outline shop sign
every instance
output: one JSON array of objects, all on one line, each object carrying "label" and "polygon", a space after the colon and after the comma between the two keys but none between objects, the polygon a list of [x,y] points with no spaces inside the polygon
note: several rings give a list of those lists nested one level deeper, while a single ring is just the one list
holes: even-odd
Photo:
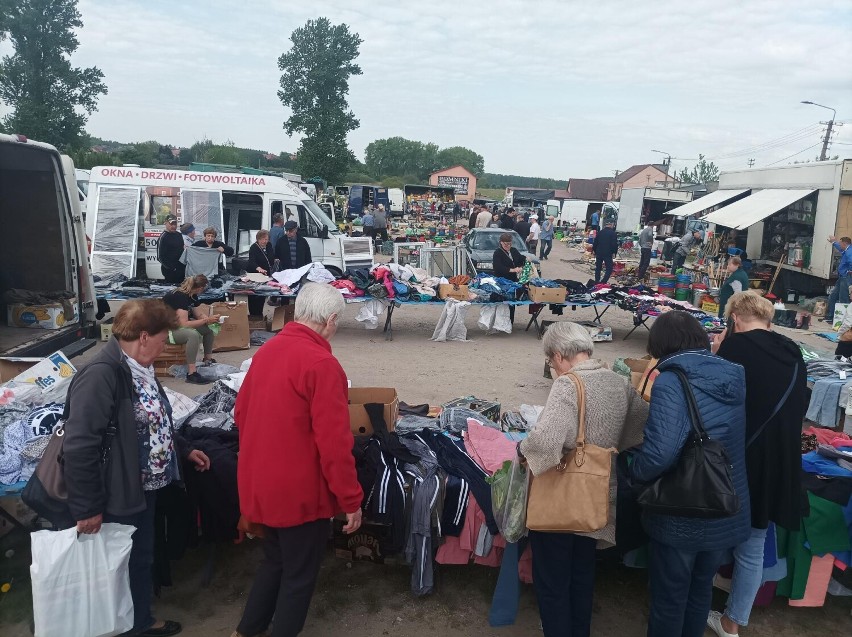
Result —
[{"label": "shop sign", "polygon": [[457,194],[467,195],[468,193],[469,177],[447,176],[437,176],[437,186],[442,187],[454,188]]}]

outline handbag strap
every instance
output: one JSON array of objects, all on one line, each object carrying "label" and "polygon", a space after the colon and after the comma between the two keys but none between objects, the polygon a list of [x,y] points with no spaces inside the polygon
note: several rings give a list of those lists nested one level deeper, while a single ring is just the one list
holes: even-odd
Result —
[{"label": "handbag strap", "polygon": [[[585,449],[586,404],[585,386],[580,376],[573,372],[568,372],[566,375],[571,379],[576,388],[578,400],[578,431],[575,445],[576,451],[574,460],[578,467],[584,465]],[[562,466],[566,462],[565,458],[562,459]]]},{"label": "handbag strap", "polygon": [[708,436],[703,423],[703,419],[698,409],[696,400],[687,376],[681,369],[671,369],[677,375],[684,391],[690,416],[691,425],[699,441]]},{"label": "handbag strap", "polygon": [[771,414],[763,423],[754,434],[750,437],[746,443],[746,448],[756,441],[756,440],[764,430],[771,420],[775,417],[786,402],[792,391],[798,378],[799,364],[796,362],[791,380],[784,394],[776,405]]}]

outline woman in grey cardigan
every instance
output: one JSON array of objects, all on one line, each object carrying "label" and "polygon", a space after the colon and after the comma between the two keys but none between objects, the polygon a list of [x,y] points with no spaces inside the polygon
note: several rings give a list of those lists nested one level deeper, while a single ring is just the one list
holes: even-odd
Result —
[{"label": "woman in grey cardigan", "polygon": [[[566,451],[575,447],[578,430],[578,401],[576,387],[566,373],[573,372],[583,381],[586,394],[586,443],[604,447],[616,447],[619,451],[641,444],[644,425],[648,415],[648,406],[626,379],[605,368],[601,362],[592,358],[594,345],[587,331],[576,323],[560,322],[549,327],[543,338],[545,355],[557,375],[543,411],[534,429],[518,448],[535,477],[555,467]],[[570,634],[575,637],[587,637],[590,633],[594,579],[595,551],[597,547],[606,548],[615,544],[615,469],[613,465],[610,493],[609,523],[601,530],[589,534],[529,532],[533,556],[533,576],[545,637]]]}]

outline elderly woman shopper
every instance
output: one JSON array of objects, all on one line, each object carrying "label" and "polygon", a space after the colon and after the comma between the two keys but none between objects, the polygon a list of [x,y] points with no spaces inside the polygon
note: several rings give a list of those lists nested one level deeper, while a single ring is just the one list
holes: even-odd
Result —
[{"label": "elderly woman shopper", "polygon": [[217,240],[218,232],[217,228],[210,226],[203,231],[203,239],[195,242],[192,246],[199,247],[203,247],[217,250],[228,258],[234,255],[234,249],[228,246],[221,241]]},{"label": "elderly woman shopper", "polygon": [[203,363],[216,363],[212,356],[213,342],[216,336],[209,326],[219,321],[219,315],[201,316],[197,311],[198,300],[197,296],[207,288],[208,280],[203,274],[186,278],[180,287],[165,294],[163,301],[177,313],[177,327],[171,330],[171,341],[178,345],[186,345],[187,383],[204,384],[210,382],[197,373],[197,361],[199,346],[203,344]]},{"label": "elderly woman shopper", "polygon": [[130,300],[121,307],[113,323],[113,337],[94,359],[75,376],[68,394],[69,416],[65,425],[64,470],[68,493],[68,505],[80,533],[98,533],[103,522],[115,522],[134,526],[129,567],[130,588],[134,607],[133,635],[166,636],[182,632],[178,622],[154,620],[151,610],[155,503],[158,490],[181,479],[181,460],[189,460],[197,470],[207,470],[211,462],[203,452],[190,449],[174,429],[169,401],[155,376],[152,363],[163,350],[170,329],[176,326],[175,313],[160,300]]},{"label": "elderly woman shopper", "polygon": [[746,405],[746,466],[751,506],[751,535],[734,549],[734,568],[731,590],[724,614],[711,611],[707,623],[719,637],[727,637],[739,634],[739,627],[747,625],[754,600],[762,583],[764,551],[769,524],[773,523],[790,531],[799,531],[800,524],[801,429],[807,407],[807,373],[800,349],[792,339],[771,330],[774,308],[770,301],[753,292],[740,292],[732,296],[727,303],[726,313],[733,323],[733,334],[722,333],[716,339],[713,347],[720,357],[743,366],[745,371]]},{"label": "elderly woman shopper", "polygon": [[[586,443],[621,450],[638,445],[642,439],[642,432],[648,413],[648,407],[627,380],[604,367],[600,361],[593,359],[594,346],[587,330],[575,323],[559,322],[551,326],[544,335],[543,344],[547,358],[557,375],[544,408],[535,428],[518,447],[535,477],[559,465],[566,450],[575,448],[578,431],[578,398],[576,386],[567,374],[574,373],[584,385],[586,394]],[[533,556],[533,576],[545,637],[568,635],[582,637],[590,635],[596,546],[606,547],[615,545],[615,471],[613,467],[609,523],[602,530],[586,534],[529,532]]]},{"label": "elderly woman shopper", "polygon": [[711,519],[643,512],[643,524],[650,538],[650,596],[649,637],[700,637],[704,634],[711,602],[713,578],[728,551],[749,538],[750,511],[745,462],[745,373],[742,367],[710,354],[708,337],[699,322],[687,312],[674,311],[659,316],[649,334],[648,353],[660,361],[657,368],[660,372],[653,385],[643,444],[635,454],[630,469],[631,478],[640,483],[651,483],[674,467],[692,435],[693,427],[687,408],[687,395],[677,372],[682,372],[686,377],[709,438],[722,444],[727,452],[733,486],[739,499],[739,509],[733,516]]},{"label": "elderly woman shopper", "polygon": [[250,522],[265,525],[264,556],[247,600],[245,610],[233,637],[254,637],[263,633],[272,623],[271,637],[298,636],[304,625],[331,529],[330,519],[337,513],[346,513],[345,533],[353,533],[360,527],[363,492],[357,479],[350,428],[346,374],[332,352],[329,341],[335,334],[346,305],[338,290],[326,284],[308,283],[300,290],[295,303],[295,320],[287,324],[278,336],[265,343],[255,355],[236,402],[235,419],[239,429],[240,453],[238,465],[238,485],[242,513]]}]

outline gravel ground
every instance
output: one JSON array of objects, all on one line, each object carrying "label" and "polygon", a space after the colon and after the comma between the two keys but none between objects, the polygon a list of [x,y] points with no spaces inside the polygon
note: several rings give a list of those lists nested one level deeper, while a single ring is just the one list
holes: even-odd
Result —
[{"label": "gravel ground", "polygon": [[[514,334],[488,336],[477,327],[478,309],[473,307],[466,320],[470,342],[433,343],[429,339],[441,312],[440,307],[401,307],[394,316],[394,341],[385,341],[381,329],[370,331],[353,319],[358,309],[350,307],[332,346],[354,386],[391,386],[406,403],[442,403],[467,394],[500,402],[504,409],[517,409],[522,403],[544,405],[551,383],[542,376],[544,360],[541,345],[533,331],[523,331],[529,316],[524,307],[517,310]],[[447,637],[500,635],[506,637],[541,634],[532,586],[523,588],[516,626],[498,629],[489,629],[487,615],[498,571],[478,566],[438,568],[438,591],[428,598],[415,599],[408,591],[410,572],[406,567],[344,562],[328,552],[304,634],[309,637],[345,634],[351,637],[386,635],[411,636],[437,633]],[[209,587],[201,587],[201,575],[207,555],[205,549],[194,550],[174,566],[175,587],[165,589],[155,604],[156,614],[183,622],[187,636],[230,635],[240,616],[260,552],[255,542],[217,548],[215,577]],[[646,572],[602,561],[597,574],[593,634],[603,637],[637,637],[644,635],[647,618]],[[839,635],[850,631],[850,598],[830,598],[823,609],[793,609],[777,598],[770,608],[756,610],[745,635],[783,637]],[[17,557],[0,564],[0,573],[11,572],[17,583],[6,600],[0,599],[0,634],[9,637],[29,634],[30,599],[27,588],[28,544],[26,536],[13,533],[0,541],[0,552],[15,546]],[[618,357],[642,357],[647,345],[647,332],[640,327],[626,342],[623,338],[633,326],[631,315],[613,307],[603,319],[613,330],[614,342],[597,344],[595,355],[610,364]],[[580,252],[557,242],[545,267],[548,277],[587,281],[589,268],[579,262]],[[828,351],[832,344],[804,331],[780,330],[812,348]],[[253,350],[216,354],[218,361],[238,365],[252,354]],[[165,385],[192,396],[205,389],[168,378]],[[591,320],[595,313],[590,309],[580,309],[555,320]],[[725,596],[717,590],[713,608],[722,608]],[[74,362],[83,362],[92,356],[92,351]],[[550,320],[547,310],[541,317]]]}]

